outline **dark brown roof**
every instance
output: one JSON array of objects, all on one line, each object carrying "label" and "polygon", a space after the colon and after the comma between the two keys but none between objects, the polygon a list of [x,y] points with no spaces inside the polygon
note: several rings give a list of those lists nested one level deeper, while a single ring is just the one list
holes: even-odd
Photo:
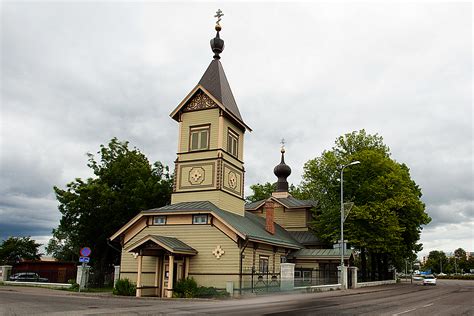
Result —
[{"label": "dark brown roof", "polygon": [[224,71],[223,67],[221,63],[218,59],[214,59],[210,64],[202,77],[198,83],[207,90],[215,98],[241,123],[245,125],[242,118],[229,84]]},{"label": "dark brown roof", "polygon": [[234,98],[221,63],[219,60],[214,59],[210,64],[202,77],[199,82],[200,86],[201,85],[207,90],[237,118],[242,121],[243,121],[235,100]]}]

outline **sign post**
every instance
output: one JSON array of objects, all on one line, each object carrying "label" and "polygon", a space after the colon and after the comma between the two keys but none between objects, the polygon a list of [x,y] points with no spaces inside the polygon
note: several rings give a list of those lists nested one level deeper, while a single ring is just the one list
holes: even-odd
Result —
[{"label": "sign post", "polygon": [[91,249],[88,247],[84,247],[80,249],[80,255],[79,262],[83,263],[82,264],[81,267],[79,267],[81,271],[78,273],[78,277],[80,277],[79,284],[79,293],[83,287],[84,289],[87,282],[84,273],[86,269],[86,263],[87,263],[91,262],[89,257],[91,253]]}]

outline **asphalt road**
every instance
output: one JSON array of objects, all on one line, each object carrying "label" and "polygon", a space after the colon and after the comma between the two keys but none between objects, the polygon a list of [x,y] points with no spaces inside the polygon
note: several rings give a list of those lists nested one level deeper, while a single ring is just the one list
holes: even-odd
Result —
[{"label": "asphalt road", "polygon": [[140,299],[132,298],[115,297],[108,295],[82,294],[46,289],[10,286],[0,286],[0,315],[168,315],[331,315],[405,315],[474,315],[474,281],[438,280],[438,285],[426,287],[419,284],[401,284],[341,291],[307,294],[283,294],[221,301],[205,300],[192,300],[144,298]]}]

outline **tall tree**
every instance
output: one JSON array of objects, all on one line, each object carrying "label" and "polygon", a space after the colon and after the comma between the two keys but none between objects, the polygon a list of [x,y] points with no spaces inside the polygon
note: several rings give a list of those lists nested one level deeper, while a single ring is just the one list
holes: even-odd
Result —
[{"label": "tall tree", "polygon": [[[429,223],[430,219],[421,200],[421,190],[411,178],[408,167],[391,159],[389,148],[384,144],[381,136],[368,134],[363,130],[340,136],[331,150],[325,151],[320,156],[305,163],[301,189],[306,198],[317,200],[320,206],[315,212],[314,228],[319,236],[331,242],[338,241],[340,234],[340,171],[342,166],[354,161],[360,161],[360,164],[344,169],[344,201],[353,202],[354,206],[345,223],[345,237],[351,245],[360,250],[361,256],[361,266],[363,278],[367,278],[367,271],[371,271],[373,277],[381,277],[388,269],[390,265],[402,268],[405,259],[415,260],[415,252],[422,250],[422,245],[418,243],[422,226]],[[369,270],[367,259],[371,262]]]},{"label": "tall tree", "polygon": [[135,148],[130,150],[127,142],[121,142],[114,137],[107,146],[101,145],[97,159],[95,155],[89,153],[88,167],[92,169],[95,177],[84,180],[78,178],[67,184],[66,189],[54,188],[62,216],[59,226],[53,230],[53,239],[48,243],[47,251],[58,257],[65,259],[77,258],[81,247],[87,246],[92,249],[91,263],[96,272],[94,276],[98,278],[97,282],[101,281],[104,273],[113,264],[118,262],[120,253],[108,246],[108,238],[141,210],[157,207],[169,204],[172,187],[172,178],[167,167],[158,162],[151,165],[145,155]]},{"label": "tall tree", "polygon": [[2,241],[0,245],[0,264],[7,264],[11,265],[19,262],[23,259],[30,260],[39,260],[41,255],[43,255],[39,253],[39,247],[42,245],[37,243],[29,237],[10,237],[7,239]]},{"label": "tall tree", "polygon": [[[252,194],[246,197],[246,201],[249,202],[254,202],[269,198],[276,189],[276,183],[271,184],[273,183],[265,182],[267,183],[261,184],[257,183],[250,186],[251,191],[252,189]],[[300,194],[299,188],[295,187],[292,183],[289,187],[289,193],[297,198]]]},{"label": "tall tree", "polygon": [[429,253],[427,260],[424,265],[423,268],[425,270],[431,270],[432,273],[439,273],[444,272],[442,273],[449,271],[448,264],[448,259],[446,255],[443,251],[434,250]]}]

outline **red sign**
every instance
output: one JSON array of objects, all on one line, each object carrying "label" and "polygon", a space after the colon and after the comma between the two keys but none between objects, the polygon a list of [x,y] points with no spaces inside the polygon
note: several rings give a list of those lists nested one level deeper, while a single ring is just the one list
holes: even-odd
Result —
[{"label": "red sign", "polygon": [[88,247],[84,247],[80,249],[80,255],[83,257],[89,257],[91,253],[91,249]]}]

